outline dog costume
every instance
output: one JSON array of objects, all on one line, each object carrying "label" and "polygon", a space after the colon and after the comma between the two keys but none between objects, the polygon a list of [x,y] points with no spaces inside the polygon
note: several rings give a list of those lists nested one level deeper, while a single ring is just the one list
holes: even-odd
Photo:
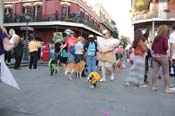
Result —
[{"label": "dog costume", "polygon": [[55,71],[56,74],[57,72],[57,60],[55,59],[50,59],[48,63],[49,69],[50,67],[50,71],[51,77]]},{"label": "dog costume", "polygon": [[88,80],[90,83],[90,88],[92,88],[96,87],[97,81],[101,80],[100,79],[100,75],[96,72],[91,72],[91,74],[90,72],[88,76]]}]

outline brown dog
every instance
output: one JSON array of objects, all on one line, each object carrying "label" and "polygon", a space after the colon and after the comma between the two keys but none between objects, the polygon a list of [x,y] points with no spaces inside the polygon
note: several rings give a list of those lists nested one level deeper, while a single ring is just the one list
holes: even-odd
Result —
[{"label": "brown dog", "polygon": [[117,70],[121,70],[123,67],[123,62],[120,58],[114,65],[114,69]]},{"label": "brown dog", "polygon": [[84,60],[79,61],[81,62],[75,63],[70,63],[66,65],[65,71],[65,75],[69,74],[67,75],[69,75],[69,79],[72,80],[72,75],[73,73],[77,73],[77,78],[79,73],[79,78],[81,78],[81,75],[84,69],[85,65],[86,64]]}]

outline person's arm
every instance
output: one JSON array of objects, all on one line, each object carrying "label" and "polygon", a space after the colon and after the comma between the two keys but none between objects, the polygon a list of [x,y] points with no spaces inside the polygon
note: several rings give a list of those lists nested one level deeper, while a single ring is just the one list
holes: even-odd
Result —
[{"label": "person's arm", "polygon": [[9,40],[6,36],[3,40],[3,46],[5,51],[10,51],[15,48],[18,43],[19,43],[19,39],[15,39],[13,44],[11,43],[10,45]]},{"label": "person's arm", "polygon": [[173,54],[175,51],[175,43],[170,43],[170,65],[173,65]]},{"label": "person's arm", "polygon": [[142,51],[142,52],[146,52],[147,50],[147,48],[143,41],[140,41],[138,44],[140,47]]}]

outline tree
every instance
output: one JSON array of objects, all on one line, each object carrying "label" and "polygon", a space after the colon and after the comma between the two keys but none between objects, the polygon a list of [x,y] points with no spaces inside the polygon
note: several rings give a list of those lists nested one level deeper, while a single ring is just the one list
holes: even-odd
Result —
[{"label": "tree", "polygon": [[121,43],[120,41],[120,44],[123,45],[124,48],[127,46],[130,40],[130,38],[125,36],[121,36],[120,39]]},{"label": "tree", "polygon": [[3,10],[3,0],[0,0],[0,24],[3,24],[3,13],[4,15]]}]

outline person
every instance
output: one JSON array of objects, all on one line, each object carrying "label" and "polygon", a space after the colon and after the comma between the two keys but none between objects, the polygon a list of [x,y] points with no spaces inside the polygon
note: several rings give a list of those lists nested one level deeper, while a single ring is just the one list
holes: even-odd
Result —
[{"label": "person", "polygon": [[87,42],[85,44],[84,48],[86,55],[87,74],[91,73],[92,72],[96,72],[96,58],[97,46],[97,42],[95,41],[96,39],[94,35],[90,34],[88,37]]},{"label": "person", "polygon": [[124,83],[126,86],[130,86],[131,84],[135,86],[142,87],[146,87],[148,86],[144,84],[144,80],[145,66],[145,53],[147,50],[147,49],[144,43],[144,38],[141,30],[136,30],[134,33],[134,39],[133,43],[134,53],[135,55],[133,64],[130,69],[129,72],[128,76],[125,80]]},{"label": "person", "polygon": [[156,82],[157,78],[157,74],[160,67],[161,65],[162,67],[164,82],[164,90],[166,94],[170,94],[174,92],[171,89],[170,91],[169,84],[169,76],[168,71],[169,67],[167,51],[168,49],[168,43],[169,29],[167,25],[160,25],[158,28],[157,32],[157,36],[155,37],[152,45],[153,55],[153,61],[154,59],[153,67],[152,84],[152,91],[156,91],[158,90]]},{"label": "person", "polygon": [[[117,46],[119,45],[120,41],[118,39],[114,39],[111,37],[111,33],[107,30],[104,30],[103,33],[103,37],[97,38],[97,49],[99,53],[97,55],[99,61],[98,64],[101,68],[102,74],[102,78],[100,80],[101,82],[106,81],[106,71],[109,71],[110,73],[110,80],[112,81],[116,78],[113,76],[115,76],[113,72],[113,68],[112,67],[116,59],[115,56],[115,51],[114,51]],[[107,57],[100,57],[102,58],[101,60],[99,56],[100,54],[105,56]],[[109,56],[110,54],[110,58]],[[111,59],[108,59],[109,58]]]},{"label": "person", "polygon": [[[170,66],[172,66],[174,70],[175,73],[175,22],[172,26],[172,32],[169,37],[170,49]],[[175,90],[175,82],[174,83],[171,88],[171,89]],[[173,75],[174,77],[175,78],[175,74]],[[175,81],[175,79],[173,80]]]},{"label": "person", "polygon": [[57,67],[58,65],[57,69],[59,67],[61,55],[61,50],[62,52],[61,47],[63,46],[63,42],[61,41],[63,41],[61,35],[60,34],[56,34],[55,37],[54,51],[54,55],[56,60],[57,60],[58,64]]},{"label": "person", "polygon": [[[4,28],[2,24],[0,24],[0,65],[1,63],[0,72],[1,70],[0,75],[0,82],[3,75],[7,75],[8,74],[4,74],[2,73],[6,70],[8,70],[8,69],[4,62],[4,57],[5,51],[10,51],[16,47],[19,42],[19,38],[15,37],[17,38],[14,38],[14,40],[10,42],[10,41],[7,36],[7,32],[5,28]],[[7,71],[5,72],[9,72],[11,71]]]},{"label": "person", "polygon": [[17,46],[14,50],[14,54],[15,62],[14,69],[21,69],[18,67],[20,67],[22,59],[23,53],[24,42],[24,38],[21,37],[19,42]]},{"label": "person", "polygon": [[74,61],[75,59],[75,63],[77,63],[81,61],[82,60],[84,60],[84,44],[82,43],[86,40],[81,36],[79,36],[76,40],[75,45],[74,43],[75,49],[75,55],[74,53],[75,57]]},{"label": "person", "polygon": [[[11,51],[5,51],[5,61],[7,61],[7,65],[11,65],[11,57],[12,59]],[[20,37],[16,34],[14,29],[10,29],[9,32],[10,39],[9,42],[13,42],[14,37],[15,38],[17,38]]]},{"label": "person", "polygon": [[71,63],[75,63],[74,58],[74,54],[71,54],[70,49],[71,51],[71,45],[72,47],[75,43],[77,38],[74,36],[74,33],[71,29],[70,35],[68,35],[67,39],[66,37],[66,42],[65,43],[62,47],[62,49],[66,47],[67,47],[68,57],[68,61],[66,62]]},{"label": "person", "polygon": [[2,25],[1,23],[0,25],[0,56],[2,57],[3,54],[4,56],[5,51],[9,51],[15,48],[19,42],[19,38],[15,37],[17,38],[14,38],[14,41],[11,41],[11,43],[7,36],[7,31],[6,30]]},{"label": "person", "polygon": [[29,47],[28,45],[30,57],[29,66],[29,70],[32,70],[32,67],[34,70],[38,70],[37,67],[38,53],[38,49],[41,48],[43,43],[35,40],[35,39],[32,35],[31,37],[31,41],[29,43]]}]

